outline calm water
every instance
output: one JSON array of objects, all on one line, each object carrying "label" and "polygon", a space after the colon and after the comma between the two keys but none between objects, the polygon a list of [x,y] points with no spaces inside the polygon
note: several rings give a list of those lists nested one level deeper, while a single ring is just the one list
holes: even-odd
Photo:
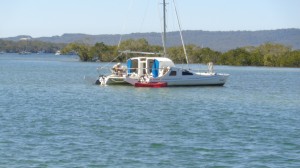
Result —
[{"label": "calm water", "polygon": [[96,69],[101,63],[83,63],[73,56],[33,55],[1,54],[0,60],[0,167],[281,167],[300,167],[300,69],[286,68],[240,67],[215,66],[216,71],[232,74],[224,87],[202,87],[136,88],[129,86],[102,86],[92,85],[98,73]]}]

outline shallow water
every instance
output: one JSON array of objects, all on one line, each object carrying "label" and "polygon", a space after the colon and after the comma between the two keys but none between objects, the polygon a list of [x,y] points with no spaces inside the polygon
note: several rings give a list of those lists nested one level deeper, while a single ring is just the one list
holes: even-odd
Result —
[{"label": "shallow water", "polygon": [[215,66],[215,71],[232,74],[224,87],[179,87],[157,88],[136,88],[129,86],[98,86],[93,84],[98,75],[96,68],[102,63],[83,63],[73,56],[33,55],[1,54],[0,62],[0,167],[300,167],[300,69],[286,68],[246,67]]}]

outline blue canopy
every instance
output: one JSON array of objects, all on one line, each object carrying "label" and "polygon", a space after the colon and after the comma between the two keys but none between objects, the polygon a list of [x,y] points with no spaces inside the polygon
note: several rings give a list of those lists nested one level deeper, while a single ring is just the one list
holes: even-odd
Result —
[{"label": "blue canopy", "polygon": [[154,78],[158,77],[159,63],[159,61],[155,59],[154,60],[152,67],[152,74]]},{"label": "blue canopy", "polygon": [[127,63],[128,74],[132,73],[131,72],[132,61],[133,60],[129,59],[128,58]]}]

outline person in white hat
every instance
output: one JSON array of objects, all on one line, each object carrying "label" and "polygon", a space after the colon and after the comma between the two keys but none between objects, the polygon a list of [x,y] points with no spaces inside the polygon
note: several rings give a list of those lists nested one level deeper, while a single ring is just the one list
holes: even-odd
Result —
[{"label": "person in white hat", "polygon": [[117,64],[113,66],[114,73],[119,76],[122,76],[123,72],[123,68],[121,64],[122,63],[117,63]]}]

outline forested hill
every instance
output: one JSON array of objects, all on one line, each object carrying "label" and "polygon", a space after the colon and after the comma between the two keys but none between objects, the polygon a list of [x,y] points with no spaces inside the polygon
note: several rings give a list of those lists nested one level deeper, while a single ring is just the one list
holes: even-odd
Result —
[{"label": "forested hill", "polygon": [[[290,46],[294,49],[300,49],[300,29],[280,29],[276,30],[248,31],[203,31],[199,30],[187,31],[183,31],[183,35],[185,44],[194,44],[203,47],[208,47],[214,50],[220,51],[224,52],[238,47],[251,46],[258,46],[266,42],[277,43],[285,45]],[[103,42],[108,45],[117,45],[121,36],[117,34],[113,35],[98,35],[76,34],[65,34],[61,36],[46,37],[34,38],[33,40],[48,42],[61,43],[67,43],[76,42],[94,44],[97,42]],[[131,39],[129,38],[136,39],[144,38],[152,45],[162,45],[160,33],[133,33],[131,34],[127,34],[122,36],[122,40]],[[166,34],[168,39],[167,45],[168,47],[181,45],[180,37],[178,32],[170,32]],[[6,38],[3,40],[11,40],[16,41],[25,36],[18,36],[16,37]]]}]

